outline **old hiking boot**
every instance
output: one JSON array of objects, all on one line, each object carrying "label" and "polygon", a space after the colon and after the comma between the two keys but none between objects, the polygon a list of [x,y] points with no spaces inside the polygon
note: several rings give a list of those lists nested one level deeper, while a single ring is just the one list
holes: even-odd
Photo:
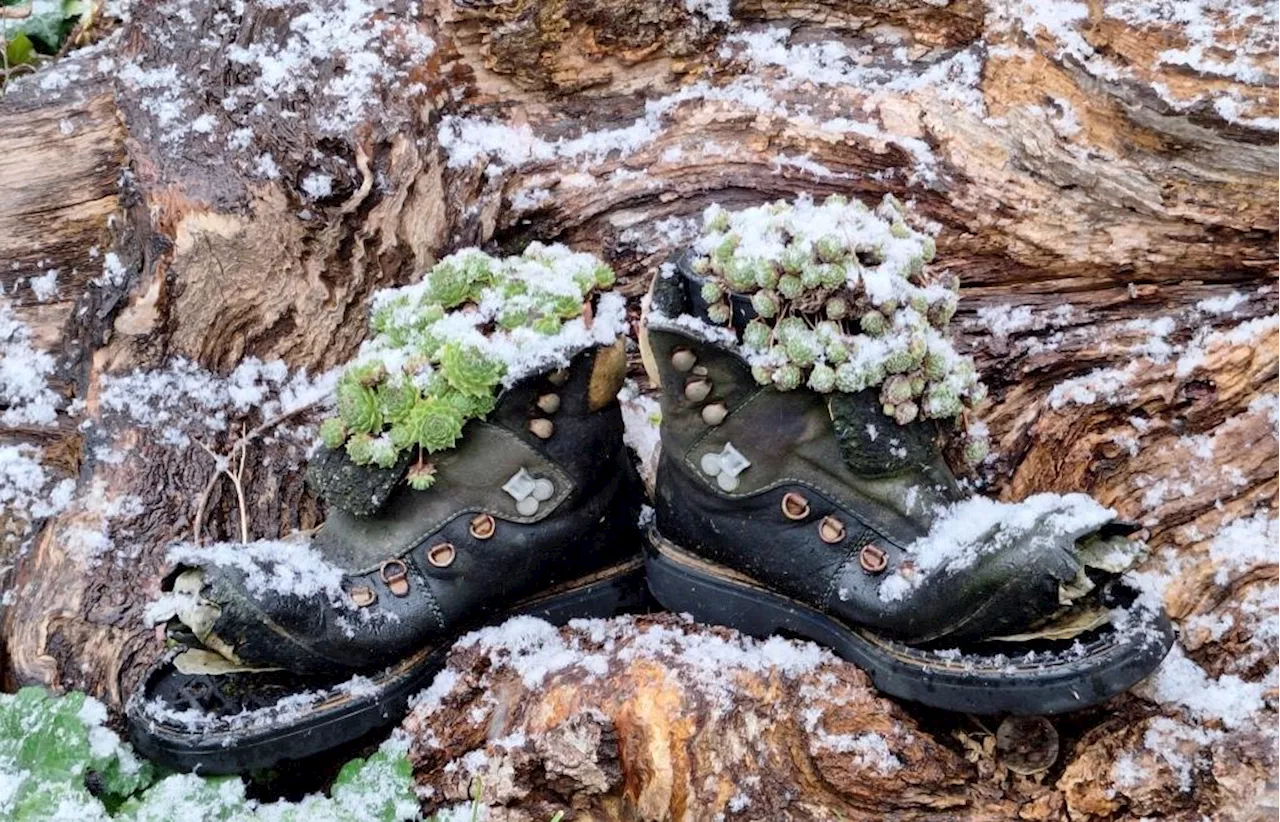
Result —
[{"label": "old hiking boot", "polygon": [[[654,279],[641,335],[647,367],[661,388],[661,455],[657,475],[656,522],[646,560],[650,589],[665,608],[755,634],[794,634],[821,642],[868,670],[881,691],[938,707],[971,712],[1059,713],[1093,704],[1126,689],[1154,669],[1171,645],[1171,628],[1159,605],[1149,606],[1115,574],[1131,561],[1135,545],[1122,538],[1135,530],[1083,495],[1038,495],[1016,506],[971,496],[961,489],[941,456],[941,426],[929,418],[902,424],[885,415],[883,393],[874,386],[850,392],[777,382],[779,367],[742,342],[757,314],[752,301],[737,293],[716,302],[719,289],[694,270],[700,254],[690,250]],[[873,269],[876,255],[856,265]],[[707,216],[724,225],[723,212]]]},{"label": "old hiking boot", "polygon": [[[597,293],[613,278],[593,257],[536,245],[513,263],[460,253],[434,269],[425,298],[419,286],[399,290],[378,303],[402,314],[431,299],[428,320],[401,317],[401,324],[427,328],[426,339],[390,340],[384,313],[374,313],[375,340],[343,378],[358,388],[338,387],[344,443],[332,429],[309,466],[308,479],[329,504],[328,519],[311,542],[181,547],[170,554],[179,566],[169,609],[169,634],[194,650],[176,649],[155,668],[128,706],[134,741],[144,753],[177,768],[236,773],[315,753],[355,738],[402,715],[408,697],[429,684],[454,639],[465,630],[523,612],[561,623],[576,617],[608,616],[641,603],[643,584],[637,527],[641,491],[622,443],[622,420],[616,397],[624,376],[624,303],[614,292]],[[499,361],[507,377],[495,399],[478,403],[455,439],[423,430],[410,447],[370,462],[356,438],[392,426],[373,442],[409,441],[385,400],[414,402],[389,388],[389,367],[405,360],[416,371],[419,403],[458,399],[459,385],[481,401],[491,387],[476,378],[478,360]],[[507,300],[530,316],[482,316],[494,291],[536,293],[536,280],[550,280],[558,298],[578,287],[570,276],[586,270],[594,278],[569,305],[557,304],[560,319],[539,326],[539,306]],[[442,266],[460,263],[482,269],[470,289],[450,301],[436,275]],[[471,347],[461,373],[451,355],[412,363],[398,353],[454,344]],[[351,399],[343,391],[382,402],[378,417],[353,429]],[[459,319],[489,334],[488,342],[458,329]]]}]

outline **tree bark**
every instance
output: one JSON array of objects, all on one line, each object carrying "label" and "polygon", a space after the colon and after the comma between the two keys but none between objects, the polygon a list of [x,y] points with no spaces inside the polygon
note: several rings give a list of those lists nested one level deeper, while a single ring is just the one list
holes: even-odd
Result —
[{"label": "tree bark", "polygon": [[[370,9],[352,0],[275,8],[210,1],[137,7],[112,38],[7,88],[0,116],[0,285],[31,346],[57,358],[49,385],[65,402],[54,424],[0,428],[0,443],[38,446],[48,483],[72,477],[77,491],[64,511],[42,522],[9,505],[0,520],[10,572],[2,622],[9,680],[85,689],[117,705],[157,649],[140,616],[163,571],[166,544],[190,536],[199,517],[207,539],[240,533],[236,495],[198,444],[166,445],[156,428],[100,403],[108,379],[186,359],[222,375],[250,356],[320,372],[350,358],[361,340],[366,302],[374,289],[409,282],[443,254],[472,244],[505,251],[539,238],[598,252],[618,269],[625,294],[638,296],[663,258],[690,238],[691,220],[712,201],[735,207],[801,194],[897,195],[939,226],[939,261],[962,276],[961,343],[974,353],[993,392],[988,421],[998,455],[980,472],[991,493],[1015,499],[1035,491],[1085,491],[1151,528],[1152,572],[1180,568],[1165,597],[1187,653],[1213,675],[1264,676],[1276,642],[1251,636],[1259,618],[1246,603],[1275,598],[1275,558],[1226,569],[1208,548],[1221,524],[1274,509],[1276,494],[1277,57],[1267,4],[1259,0],[1201,26],[1130,20],[1098,3],[1061,16],[1000,3],[738,1],[728,21],[714,3],[657,4],[628,0],[519,4],[438,0]],[[779,772],[826,791],[815,803],[904,814],[1017,811],[1029,819],[1147,812],[1165,798],[1107,798],[1086,779],[1142,734],[1141,711],[1094,717],[1052,791],[993,786],[942,737],[867,693],[856,670],[829,661],[830,673],[920,746],[900,776],[858,786],[863,774],[831,775],[799,756]],[[306,411],[245,447],[246,529],[255,538],[313,526],[322,516],[300,481]],[[628,770],[590,806],[604,817],[700,814],[673,799],[644,799],[657,777]],[[252,410],[232,413],[206,445],[231,456],[239,433],[265,421]],[[779,754],[805,743],[791,715],[770,743]],[[28,281],[56,267],[57,295],[40,302]],[[689,716],[712,748],[727,730],[697,713]],[[1222,634],[1196,627],[1228,613],[1236,626]],[[1244,790],[1224,776],[1214,790],[1228,799]],[[105,555],[88,542],[96,534],[115,546]],[[307,40],[328,15],[342,22]],[[582,705],[609,696],[586,688]]]}]

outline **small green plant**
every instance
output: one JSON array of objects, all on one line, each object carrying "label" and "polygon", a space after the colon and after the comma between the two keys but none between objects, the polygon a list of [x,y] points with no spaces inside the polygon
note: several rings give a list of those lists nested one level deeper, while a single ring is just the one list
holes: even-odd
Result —
[{"label": "small green plant", "polygon": [[[972,359],[957,353],[946,336],[958,303],[959,280],[954,274],[930,267],[936,251],[933,238],[909,226],[903,206],[889,194],[874,211],[858,201],[835,195],[818,205],[806,197],[734,212],[713,205],[704,213],[704,233],[695,245],[694,272],[704,279],[701,291],[709,321],[725,326],[731,320],[733,297],[749,302],[755,316],[739,332],[756,381],[786,392],[804,387],[822,393],[856,393],[878,387],[882,412],[902,426],[920,419],[963,420],[965,412],[985,399],[986,389],[978,379]],[[967,460],[980,463],[988,451],[985,435],[969,433],[962,449]]]},{"label": "small green plant", "polygon": [[41,58],[57,56],[74,36],[87,32],[101,11],[101,3],[92,0],[0,0],[0,56],[3,60],[0,86],[15,71],[34,66]]},{"label": "small green plant", "polygon": [[324,421],[319,434],[327,448],[343,448],[354,463],[388,468],[398,463],[406,452],[417,452],[417,462],[408,470],[407,483],[421,491],[433,485],[435,470],[427,456],[453,448],[468,420],[484,418],[494,407],[504,379],[509,383],[550,362],[557,354],[592,343],[587,319],[593,294],[609,290],[616,280],[613,270],[592,255],[573,252],[563,246],[531,243],[521,256],[496,258],[475,249],[464,250],[439,261],[418,285],[381,291],[375,297],[370,323],[371,336],[358,357],[345,371],[336,388],[338,416]]},{"label": "small green plant", "polygon": [[400,822],[417,816],[418,804],[413,791],[412,771],[402,743],[389,742],[367,759],[357,759],[344,766],[326,796],[313,795],[296,802],[261,803],[246,797],[244,783],[235,777],[205,778],[190,774],[162,775],[152,764],[140,759],[105,725],[106,708],[80,692],[55,697],[38,688],[24,688],[16,694],[0,694],[0,818],[17,822],[128,820],[135,822],[249,822],[256,819],[289,822],[323,819],[338,822]]}]

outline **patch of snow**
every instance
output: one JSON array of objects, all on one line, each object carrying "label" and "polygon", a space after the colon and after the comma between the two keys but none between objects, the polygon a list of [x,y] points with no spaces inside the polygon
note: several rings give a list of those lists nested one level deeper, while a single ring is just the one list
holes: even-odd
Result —
[{"label": "patch of snow", "polygon": [[971,566],[979,559],[1025,540],[1032,540],[1033,544],[1052,545],[1055,541],[1066,540],[1067,544],[1113,520],[1117,514],[1083,494],[1045,494],[1034,495],[1019,503],[1006,503],[983,497],[975,497],[952,504],[938,513],[926,535],[916,540],[905,549],[915,561],[915,571],[909,578],[898,571],[887,576],[880,584],[879,597],[884,603],[897,601],[931,574],[943,572],[952,573]]},{"label": "patch of snow", "polygon": [[244,587],[251,594],[284,596],[305,599],[323,595],[335,608],[353,608],[342,587],[345,572],[330,563],[305,540],[264,540],[248,543],[218,543],[203,545],[180,543],[171,547],[166,555],[171,563],[205,567],[215,566],[234,569],[242,574]]},{"label": "patch of snow", "polygon": [[732,17],[730,7],[730,0],[684,0],[684,6],[689,13],[702,16],[713,22],[732,22]]},{"label": "patch of snow", "polygon": [[107,252],[103,258],[103,274],[92,281],[94,285],[103,286],[120,287],[127,281],[128,271],[118,256],[115,252]]},{"label": "patch of snow", "polygon": [[[598,666],[604,660],[591,645],[613,652],[616,658],[627,663],[640,659],[663,659],[684,669],[699,686],[728,705],[736,682],[736,672],[773,673],[792,680],[834,660],[830,652],[812,644],[775,637],[759,640],[736,634],[724,635],[685,631],[681,627],[661,624],[638,626],[628,618],[572,620],[565,632],[531,616],[513,617],[501,625],[482,629],[462,637],[457,644],[486,652],[494,666],[510,666],[528,687],[537,687],[557,673],[578,666],[593,676],[606,671]],[[423,698],[418,704],[434,705],[433,700]]]},{"label": "patch of snow", "polygon": [[28,281],[28,285],[39,302],[44,303],[57,296],[57,279],[60,272],[56,269],[50,269],[43,274],[33,277]]},{"label": "patch of snow", "polygon": [[1116,405],[1127,401],[1131,393],[1126,390],[1135,373],[1131,364],[1123,368],[1099,368],[1085,375],[1061,381],[1049,393],[1047,401],[1054,410],[1069,405],[1090,405],[1101,402],[1110,405]]},{"label": "patch of snow", "polygon": [[1201,313],[1220,314],[1228,314],[1247,301],[1247,296],[1237,290],[1225,295],[1198,301],[1193,308]]},{"label": "patch of snow", "polygon": [[135,423],[160,432],[160,442],[176,447],[188,447],[192,436],[202,437],[226,430],[231,419],[256,409],[264,419],[292,412],[312,403],[321,403],[330,398],[341,372],[335,368],[312,379],[305,370],[292,373],[281,360],[264,361],[251,357],[245,359],[226,377],[206,370],[183,358],[178,358],[162,369],[104,376],[101,383],[100,404],[104,412],[124,414]]},{"label": "patch of snow", "polygon": [[831,734],[819,730],[815,738],[815,744],[820,748],[824,748],[851,755],[854,764],[860,767],[873,769],[881,775],[889,775],[901,769],[904,765],[893,753],[884,737],[880,734],[871,732],[854,735],[848,734]]},{"label": "patch of snow", "polygon": [[1138,687],[1138,692],[1161,704],[1182,707],[1199,720],[1219,720],[1229,729],[1243,728],[1251,722],[1254,715],[1265,708],[1264,697],[1270,685],[1265,681],[1250,682],[1230,674],[1211,679],[1202,668],[1186,656],[1181,647],[1175,645],[1156,672]]},{"label": "patch of snow", "polygon": [[62,398],[49,387],[49,380],[55,370],[55,361],[52,355],[34,347],[30,329],[16,315],[9,300],[0,297],[0,405],[4,410],[0,414],[0,423],[10,427],[53,425],[63,403]]},{"label": "patch of snow", "polygon": [[977,310],[977,317],[979,322],[998,338],[1005,338],[1015,333],[1029,329],[1034,327],[1035,320],[1030,306],[1018,306],[1005,304],[997,306],[983,306]]},{"label": "patch of snow", "polygon": [[1237,519],[1221,528],[1211,541],[1209,553],[1217,568],[1214,580],[1221,585],[1229,584],[1232,578],[1240,575],[1253,568],[1276,563],[1276,547],[1280,542],[1280,520],[1276,519],[1274,512],[1262,511],[1250,517]]},{"label": "patch of snow", "polygon": [[657,462],[660,451],[660,436],[661,412],[659,403],[653,397],[641,394],[634,382],[628,381],[619,395],[624,425],[623,440],[637,455],[642,476],[649,482],[656,477]]},{"label": "patch of snow", "polygon": [[1196,334],[1176,363],[1174,375],[1181,379],[1189,376],[1200,367],[1211,349],[1223,346],[1236,346],[1249,344],[1258,337],[1271,332],[1280,327],[1280,317],[1268,316],[1246,321],[1226,330],[1204,329]]},{"label": "patch of snow", "polygon": [[301,187],[304,193],[313,200],[317,200],[332,196],[333,176],[317,172],[309,174],[301,182]]}]

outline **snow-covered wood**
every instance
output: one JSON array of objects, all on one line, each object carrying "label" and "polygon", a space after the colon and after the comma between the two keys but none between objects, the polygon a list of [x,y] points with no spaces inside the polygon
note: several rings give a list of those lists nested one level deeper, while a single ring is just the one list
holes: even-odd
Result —
[{"label": "snow-covered wood", "polygon": [[[866,801],[924,816],[961,800],[971,815],[1096,818],[1246,806],[1252,767],[1276,768],[1239,730],[1200,744],[1185,760],[1150,760],[1164,730],[1138,750],[1160,711],[1185,735],[1223,733],[1222,721],[1185,702],[1197,683],[1252,699],[1260,682],[1270,706],[1254,724],[1274,727],[1277,447],[1277,68],[1274,3],[842,2],[835,0],[514,3],[352,0],[258,4],[186,0],[161,4],[112,4],[119,32],[7,87],[0,105],[0,530],[9,575],[2,617],[9,680],[86,688],[115,706],[156,648],[141,619],[172,540],[235,538],[242,524],[234,486],[197,440],[234,462],[244,456],[248,531],[256,539],[314,526],[321,514],[299,479],[317,377],[356,352],[369,295],[470,244],[502,251],[538,238],[600,253],[618,269],[625,293],[638,296],[658,262],[689,239],[697,213],[714,201],[733,207],[806,192],[877,198],[890,191],[937,225],[938,259],[962,276],[961,347],[974,353],[993,394],[987,418],[996,452],[980,473],[1003,498],[1081,489],[1150,527],[1154,555],[1145,572],[1181,623],[1185,665],[1162,695],[1080,718],[1043,790],[964,762],[947,728],[874,700],[850,667],[824,663],[841,684],[936,758],[902,752],[907,771],[853,794],[858,774],[798,753],[783,770],[849,808]],[[625,792],[606,774],[600,815],[676,801]],[[1124,789],[1127,764],[1168,773],[1176,788],[1139,795]],[[793,716],[770,750],[810,745]],[[39,386],[7,380],[6,367],[19,361],[45,375]],[[610,662],[625,677],[679,678],[679,672]],[[724,726],[675,701],[716,746]],[[423,779],[444,789],[435,760],[423,754]],[[610,695],[597,687],[574,696],[582,707]],[[449,750],[485,744],[480,729]],[[637,790],[661,779],[627,772]],[[1110,767],[1114,783],[1088,780]],[[616,711],[658,710],[637,702]]]},{"label": "snow-covered wood", "polygon": [[1149,687],[1083,714],[1057,721],[1062,757],[1049,771],[1023,777],[1009,769],[997,744],[995,720],[922,711],[877,696],[864,673],[811,644],[773,638],[762,642],[667,616],[584,621],[562,630],[525,617],[467,636],[454,648],[448,666],[402,724],[411,741],[410,754],[427,808],[447,810],[479,795],[491,821],[536,822],[566,810],[572,818],[603,820],[819,819],[832,820],[1024,820],[1174,818],[1263,819],[1275,800],[1265,783],[1277,765],[1271,736],[1240,717],[1214,717],[1202,725],[1189,724],[1173,705],[1153,705]]}]

